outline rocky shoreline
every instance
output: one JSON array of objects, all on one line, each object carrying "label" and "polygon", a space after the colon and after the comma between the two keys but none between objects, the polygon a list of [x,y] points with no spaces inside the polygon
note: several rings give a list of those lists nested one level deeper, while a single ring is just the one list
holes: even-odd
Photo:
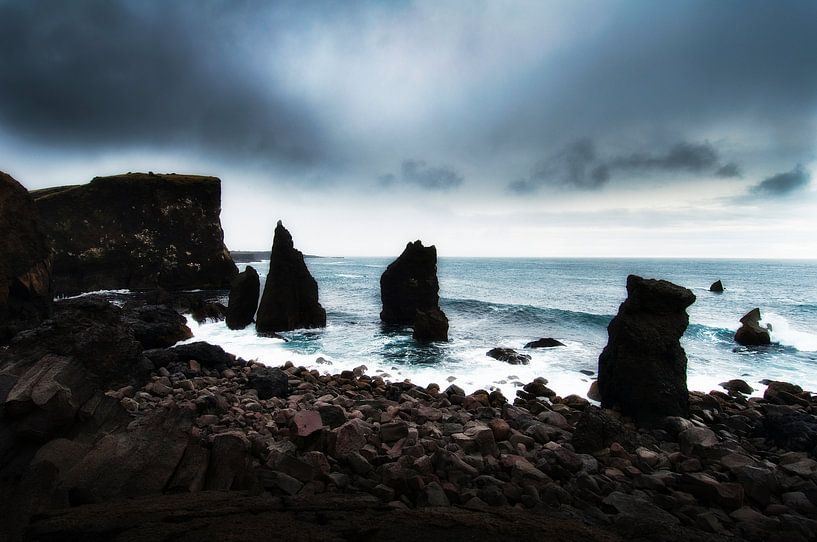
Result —
[{"label": "rocky shoreline", "polygon": [[[651,540],[684,539],[809,540],[817,536],[817,460],[817,397],[790,384],[771,382],[762,398],[746,398],[744,382],[730,382],[728,392],[689,392],[689,418],[667,417],[648,430],[613,410],[602,410],[579,396],[558,397],[542,378],[525,385],[514,399],[493,391],[418,386],[367,375],[365,367],[332,375],[288,364],[278,369],[242,359],[204,342],[147,350],[134,333],[134,322],[156,321],[161,307],[117,308],[101,300],[89,298],[57,302],[53,319],[17,338],[2,353],[2,484],[7,498],[1,504],[13,519],[8,538],[53,539],[66,535],[64,523],[87,507],[124,499],[122,507],[155,506],[169,494],[182,493],[198,500],[200,492],[231,491],[240,499],[265,497],[271,515],[301,502],[324,503],[343,497],[360,508],[421,523],[424,512],[453,507],[469,514],[525,512],[535,517],[555,517],[617,537]],[[168,345],[185,334],[183,319],[164,322]],[[57,372],[34,360],[49,357],[61,359]]]}]

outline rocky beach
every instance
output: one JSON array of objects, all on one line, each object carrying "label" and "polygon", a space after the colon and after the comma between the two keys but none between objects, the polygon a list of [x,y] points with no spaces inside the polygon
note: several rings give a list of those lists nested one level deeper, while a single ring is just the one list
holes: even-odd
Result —
[{"label": "rocky beach", "polygon": [[[513,398],[496,389],[465,389],[447,382],[421,386],[372,373],[365,365],[335,373],[288,363],[278,367],[234,355],[217,345],[195,341],[187,320],[224,320],[236,330],[251,325],[261,292],[254,268],[238,273],[224,246],[219,219],[218,178],[133,174],[94,181],[86,186],[30,194],[9,176],[0,176],[0,247],[4,256],[0,279],[0,490],[1,540],[248,539],[274,530],[285,540],[465,540],[489,536],[493,539],[807,541],[817,538],[817,396],[793,383],[769,381],[760,398],[744,380],[729,380],[716,390],[687,390],[687,357],[679,342],[688,325],[687,308],[696,298],[690,290],[665,281],[628,277],[627,298],[610,324],[608,342],[598,361],[598,380],[587,395],[560,396],[548,386],[547,374],[520,384]],[[410,244],[382,277],[383,321],[388,325],[413,325],[418,342],[446,340],[450,322],[439,306],[435,251],[418,242]],[[279,222],[271,257],[275,280],[267,280],[261,307],[269,314],[258,333],[327,324],[316,285],[290,235]],[[59,218],[79,204],[68,193],[94,207],[92,187],[134,195],[122,205],[139,209],[138,220],[107,215],[92,238],[74,233],[75,221]],[[96,294],[52,301],[55,292],[102,288],[134,289],[123,303]],[[191,286],[230,287],[228,307],[216,303],[205,293],[177,291],[189,278]],[[500,363],[528,363],[531,356],[500,347],[488,353]],[[559,340],[543,338],[530,346],[560,348]],[[759,319],[747,314],[742,323],[755,329]],[[180,231],[192,223],[201,234]],[[116,188],[137,185],[136,192]]]}]

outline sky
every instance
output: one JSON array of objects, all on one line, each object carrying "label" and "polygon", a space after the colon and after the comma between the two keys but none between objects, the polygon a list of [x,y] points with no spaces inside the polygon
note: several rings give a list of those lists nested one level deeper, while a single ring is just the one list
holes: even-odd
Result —
[{"label": "sky", "polygon": [[268,250],[276,221],[282,220],[305,253],[341,256],[396,255],[414,238],[436,245],[441,256],[817,258],[817,1],[480,0],[271,2],[267,1],[0,0],[0,167],[30,189],[87,182],[95,176],[137,171],[207,174],[222,178],[222,224],[229,249]]}]

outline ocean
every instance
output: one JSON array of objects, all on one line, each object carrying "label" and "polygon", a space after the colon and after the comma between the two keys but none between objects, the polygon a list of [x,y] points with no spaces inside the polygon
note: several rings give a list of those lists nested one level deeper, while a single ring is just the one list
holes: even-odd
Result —
[{"label": "ocean", "polygon": [[[320,301],[327,311],[327,328],[282,333],[288,341],[257,336],[253,327],[231,332],[222,321],[200,325],[188,319],[195,336],[190,341],[206,340],[246,359],[254,359],[276,366],[288,361],[333,374],[365,364],[368,373],[394,381],[408,379],[417,384],[438,383],[443,390],[452,381],[467,391],[499,388],[511,400],[518,386],[538,377],[547,378],[550,387],[563,396],[574,393],[585,396],[594,376],[579,371],[597,371],[597,359],[607,341],[607,326],[626,296],[626,275],[665,279],[693,290],[698,300],[689,308],[690,324],[681,342],[688,356],[688,388],[703,391],[717,389],[720,382],[741,377],[762,393],[762,379],[785,380],[817,392],[817,261],[697,260],[663,259],[546,259],[439,258],[438,266],[441,306],[450,321],[450,342],[425,345],[415,343],[409,330],[383,330],[379,320],[380,305],[379,278],[392,258],[308,258],[306,263],[319,285]],[[762,310],[763,322],[772,324],[772,347],[742,348],[732,341],[742,316],[756,306]],[[530,365],[510,365],[485,356],[489,349],[499,346],[510,347],[533,356]],[[565,347],[523,350],[524,343],[547,336],[563,341]],[[251,262],[262,278],[262,291],[269,261]],[[726,289],[722,295],[708,292],[709,285],[720,278]]]}]

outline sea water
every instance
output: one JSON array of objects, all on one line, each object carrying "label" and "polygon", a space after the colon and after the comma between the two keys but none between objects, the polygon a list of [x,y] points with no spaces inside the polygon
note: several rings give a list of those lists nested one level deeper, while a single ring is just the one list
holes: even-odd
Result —
[{"label": "sea water", "polygon": [[[525,259],[439,258],[440,305],[450,321],[450,342],[418,345],[408,328],[397,331],[381,327],[379,279],[391,258],[307,258],[308,267],[319,284],[320,300],[327,312],[327,328],[283,333],[287,341],[257,336],[253,326],[241,331],[230,331],[223,322],[197,324],[189,319],[194,339],[214,343],[239,356],[278,366],[287,361],[332,374],[365,364],[368,373],[394,381],[408,379],[417,384],[438,383],[443,390],[451,381],[468,391],[499,388],[511,399],[517,387],[541,375],[557,393],[585,395],[594,377],[579,371],[597,372],[598,357],[607,341],[607,326],[625,297],[627,274],[668,280],[691,289],[698,299],[688,310],[691,322],[681,342],[688,356],[688,388],[707,392],[730,378],[742,378],[761,393],[763,379],[790,381],[817,392],[817,261],[752,261],[648,259]],[[733,340],[741,316],[756,306],[762,310],[763,324],[771,324],[774,346],[755,348],[739,347]],[[530,365],[511,365],[485,356],[488,350],[501,345],[532,355]],[[564,347],[522,350],[525,343],[542,337],[552,337],[564,343]],[[249,263],[261,274],[262,286],[269,266],[268,260]],[[726,292],[717,295],[708,291],[711,282],[722,279]]]}]

